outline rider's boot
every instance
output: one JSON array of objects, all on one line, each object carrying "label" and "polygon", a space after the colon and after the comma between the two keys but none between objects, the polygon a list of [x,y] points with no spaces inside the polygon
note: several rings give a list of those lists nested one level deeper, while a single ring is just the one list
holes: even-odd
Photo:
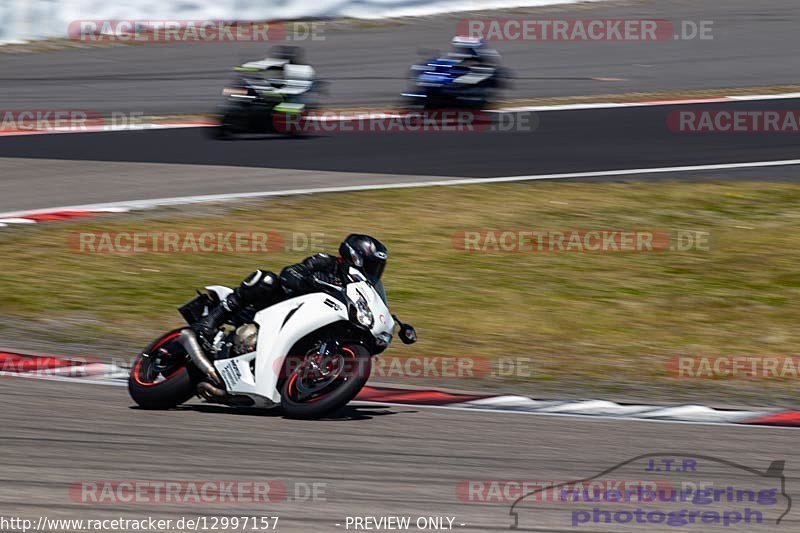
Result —
[{"label": "rider's boot", "polygon": [[193,326],[203,349],[209,354],[214,354],[213,342],[220,326],[245,307],[254,306],[259,309],[272,304],[281,296],[280,284],[277,276],[271,272],[264,272],[259,270],[252,274],[222,302]]},{"label": "rider's boot", "polygon": [[229,297],[214,308],[210,310],[206,316],[192,326],[204,351],[208,354],[213,354],[215,351],[213,347],[213,342],[221,325],[225,323],[238,309],[232,309],[228,301],[234,298]]}]

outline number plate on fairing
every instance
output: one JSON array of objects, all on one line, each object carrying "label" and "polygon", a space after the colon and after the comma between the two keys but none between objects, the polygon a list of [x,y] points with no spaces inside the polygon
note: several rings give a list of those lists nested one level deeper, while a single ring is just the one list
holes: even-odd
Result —
[{"label": "number plate on fairing", "polygon": [[234,389],[236,384],[242,379],[242,373],[238,366],[237,361],[234,360],[229,362],[223,366],[220,373],[229,391],[230,390]]}]

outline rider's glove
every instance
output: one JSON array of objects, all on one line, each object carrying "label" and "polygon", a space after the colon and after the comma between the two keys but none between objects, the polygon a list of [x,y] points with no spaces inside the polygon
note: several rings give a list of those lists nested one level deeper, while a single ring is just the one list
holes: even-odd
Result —
[{"label": "rider's glove", "polygon": [[280,281],[284,288],[293,293],[298,293],[309,292],[315,290],[314,277],[318,277],[321,279],[330,279],[335,273],[338,267],[338,259],[328,254],[317,254],[307,258],[301,263],[289,266],[283,269],[280,276]]}]

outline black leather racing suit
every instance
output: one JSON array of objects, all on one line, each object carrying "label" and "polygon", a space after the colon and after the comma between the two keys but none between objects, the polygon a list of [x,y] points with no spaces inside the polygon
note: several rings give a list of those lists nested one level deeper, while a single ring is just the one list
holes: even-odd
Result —
[{"label": "black leather racing suit", "polygon": [[[284,268],[280,275],[280,280],[285,297],[293,297],[318,290],[314,287],[313,280],[315,278],[330,284],[341,286],[344,282],[347,269],[342,263],[340,258],[323,253],[319,253],[309,257],[300,263]],[[384,285],[380,279],[372,284],[383,300],[388,306]],[[263,306],[265,307],[276,303],[280,300],[276,300]]]},{"label": "black leather racing suit", "polygon": [[320,253],[309,257],[299,263],[285,267],[279,276],[269,271],[257,270],[249,276],[223,301],[200,321],[193,325],[205,350],[212,351],[212,341],[219,327],[234,314],[249,307],[256,311],[275,304],[287,298],[298,296],[316,290],[313,283],[314,278],[336,285],[341,285],[343,278],[342,268],[338,257]]},{"label": "black leather racing suit", "polygon": [[315,278],[334,285],[343,285],[343,270],[339,258],[323,253],[319,253],[305,259],[300,263],[288,266],[281,271],[280,281],[284,294],[288,297],[293,297],[316,290],[312,280]]}]

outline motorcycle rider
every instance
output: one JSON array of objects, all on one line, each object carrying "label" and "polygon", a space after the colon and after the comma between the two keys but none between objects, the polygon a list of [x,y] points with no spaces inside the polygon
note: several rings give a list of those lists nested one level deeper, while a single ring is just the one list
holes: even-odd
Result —
[{"label": "motorcycle rider", "polygon": [[385,301],[386,299],[381,279],[387,260],[387,248],[378,240],[368,235],[360,234],[351,234],[340,244],[338,257],[323,253],[313,255],[296,264],[285,267],[279,276],[270,271],[257,270],[249,276],[224,300],[193,326],[203,349],[209,353],[213,353],[213,340],[220,326],[235,314],[248,307],[258,310],[265,308],[285,299],[316,291],[316,280],[340,286],[344,284],[345,276],[351,266],[356,268],[374,285]]},{"label": "motorcycle rider", "polygon": [[467,66],[471,65],[492,67],[497,66],[500,62],[500,55],[496,50],[489,48],[485,40],[481,38],[466,36],[456,36],[451,41],[451,50],[448,54],[448,58],[459,60],[463,65]]}]

